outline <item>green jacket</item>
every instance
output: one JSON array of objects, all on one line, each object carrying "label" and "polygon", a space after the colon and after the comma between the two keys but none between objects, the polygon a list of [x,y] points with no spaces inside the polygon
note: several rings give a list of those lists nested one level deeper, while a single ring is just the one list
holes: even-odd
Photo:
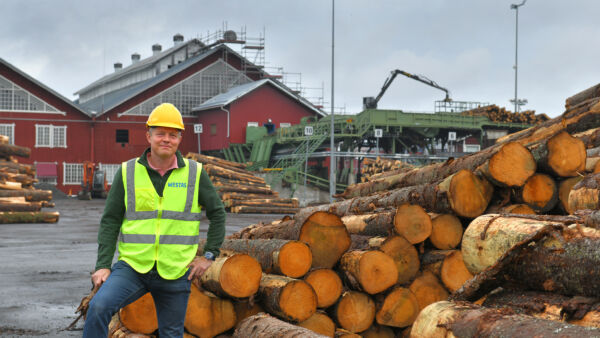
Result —
[{"label": "green jacket", "polygon": [[[108,268],[110,269],[115,251],[117,242],[117,238],[122,224],[125,212],[125,204],[124,200],[125,194],[121,170],[117,170],[110,190],[107,198],[104,212],[100,224],[98,235],[98,256],[95,269]],[[207,241],[203,251],[209,251],[217,256],[225,235],[225,224],[226,212],[219,196],[213,186],[207,173],[202,169],[200,178],[198,204],[203,207],[210,222],[207,234]],[[146,167],[150,178],[159,196],[162,196],[164,188],[171,171],[162,176],[148,165],[147,158],[148,148],[137,161]],[[177,163],[180,168],[186,166],[181,153],[177,151]]]}]

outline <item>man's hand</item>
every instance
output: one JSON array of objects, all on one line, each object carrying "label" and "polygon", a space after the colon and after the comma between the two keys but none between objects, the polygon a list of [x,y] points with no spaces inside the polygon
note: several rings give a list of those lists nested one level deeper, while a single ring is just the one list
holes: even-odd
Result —
[{"label": "man's hand", "polygon": [[192,279],[201,277],[208,268],[209,268],[213,261],[207,259],[204,257],[198,256],[194,258],[194,260],[186,266],[190,268],[190,273],[188,277],[188,280],[192,280]]},{"label": "man's hand", "polygon": [[91,277],[94,287],[100,287],[106,280],[110,274],[112,270],[105,268],[101,269],[99,269],[93,273]]}]

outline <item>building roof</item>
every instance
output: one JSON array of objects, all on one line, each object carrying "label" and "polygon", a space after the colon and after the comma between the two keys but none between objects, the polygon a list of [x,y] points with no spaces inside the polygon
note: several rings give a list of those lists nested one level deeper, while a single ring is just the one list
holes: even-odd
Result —
[{"label": "building roof", "polygon": [[223,48],[227,49],[229,53],[234,53],[240,57],[237,53],[225,45],[219,45],[215,47],[197,55],[178,64],[152,78],[114,91],[94,98],[83,103],[79,103],[80,106],[89,112],[96,111],[99,116],[110,110],[131,98],[186,69]]},{"label": "building roof", "polygon": [[76,104],[72,101],[55,91],[41,82],[22,71],[5,60],[0,57],[0,63],[4,65],[26,79],[31,82],[38,86],[47,91],[67,104],[72,107],[76,110],[89,117],[91,115]]},{"label": "building roof", "polygon": [[264,79],[232,87],[229,91],[215,96],[196,107],[191,110],[194,112],[202,111],[204,110],[218,108],[229,104],[248,94],[258,88],[266,84],[270,84],[292,98],[316,113],[321,116],[326,116],[323,112],[308,101],[290,90],[289,88],[277,81],[269,79]]},{"label": "building roof", "polygon": [[74,95],[78,95],[100,85],[110,82],[144,68],[148,67],[170,55],[191,44],[198,44],[201,46],[205,45],[195,38],[177,45],[135,63],[131,64],[119,71],[108,74],[95,81],[74,93]]}]

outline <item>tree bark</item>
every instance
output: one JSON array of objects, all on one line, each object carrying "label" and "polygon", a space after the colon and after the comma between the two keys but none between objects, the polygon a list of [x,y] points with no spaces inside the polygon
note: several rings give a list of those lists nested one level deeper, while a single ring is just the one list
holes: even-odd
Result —
[{"label": "tree bark", "polygon": [[21,202],[23,203],[15,202],[10,202],[0,201],[0,212],[39,212],[42,207],[42,202]]},{"label": "tree bark", "polygon": [[270,206],[279,207],[298,208],[299,204],[297,199],[279,198],[273,198],[271,199],[259,199],[237,200],[233,199],[224,201],[225,207],[244,206],[254,206],[265,207]]},{"label": "tree bark", "polygon": [[368,213],[377,208],[395,208],[405,203],[416,204],[431,212],[442,213],[454,213],[462,217],[473,218],[483,213],[491,199],[493,191],[492,185],[485,179],[481,179],[468,170],[462,170],[440,182],[414,186],[393,190],[370,196],[360,197],[320,206],[303,208],[293,218],[301,221],[316,211],[327,211],[340,216]]},{"label": "tree bark", "polygon": [[261,279],[259,293],[264,307],[269,313],[287,321],[296,322],[300,322],[307,319],[315,313],[317,306],[317,298],[315,293],[311,286],[304,281],[277,275],[263,274]]},{"label": "tree bark", "polygon": [[586,101],[600,97],[600,84],[598,84],[580,92],[569,97],[565,101],[565,108],[568,110]]},{"label": "tree bark", "polygon": [[529,316],[515,314],[511,311],[484,308],[479,306],[467,303],[457,303],[442,301],[430,305],[423,310],[415,321],[412,327],[411,336],[418,337],[462,337],[466,338],[475,337],[568,337],[576,338],[600,335],[600,329],[585,327],[536,318]]},{"label": "tree bark", "polygon": [[240,322],[245,319],[249,317],[257,314],[263,312],[265,312],[261,305],[252,298],[246,298],[244,299],[238,299],[232,300],[234,308],[236,321],[235,326],[237,327]]},{"label": "tree bark", "polygon": [[263,313],[246,318],[238,325],[233,335],[233,338],[245,338],[249,337],[264,338],[278,337],[285,338],[293,338],[297,337],[316,338],[326,337],[308,329],[285,322]]},{"label": "tree bark", "polygon": [[260,264],[253,258],[246,254],[234,254],[233,256],[225,257],[218,257],[200,278],[203,287],[209,291],[221,296],[237,298],[243,298],[252,296],[258,291],[262,272]]},{"label": "tree bark", "polygon": [[277,198],[278,194],[277,192],[273,192],[272,194],[256,194],[252,193],[230,192],[225,192],[220,196],[224,200],[236,200],[259,199],[268,199]]},{"label": "tree bark", "polygon": [[568,203],[568,209],[570,212],[574,212],[578,210],[589,209],[600,209],[600,173],[598,174],[591,174],[587,175],[578,183],[573,186],[569,194]]},{"label": "tree bark", "polygon": [[295,214],[299,209],[299,208],[288,206],[275,206],[277,205],[269,206],[259,206],[243,205],[231,207],[231,212],[236,213],[250,213],[273,214]]},{"label": "tree bark", "polygon": [[394,260],[386,254],[380,251],[374,250],[370,251],[350,251],[344,254],[340,261],[339,268],[346,280],[348,285],[354,290],[363,291],[371,294],[375,294],[384,291],[396,283],[398,278],[398,272]]},{"label": "tree bark", "polygon": [[369,214],[355,215],[350,215],[342,217],[342,222],[344,223],[350,234],[370,236],[388,236],[394,227],[393,220],[396,212],[394,211],[388,211]]},{"label": "tree bark", "polygon": [[569,207],[569,196],[571,191],[575,185],[581,181],[584,177],[579,176],[573,177],[565,179],[559,182],[558,187],[558,196],[559,200],[558,204],[559,210],[567,214],[572,214],[573,212]]},{"label": "tree bark", "polygon": [[[198,162],[205,164],[214,164],[223,167],[230,168],[244,169],[246,168],[246,164],[235,162],[230,161],[216,157],[201,154],[197,153],[189,152],[186,156],[186,158],[191,158]],[[244,170],[248,173],[250,171]]]},{"label": "tree bark", "polygon": [[219,185],[214,187],[219,192],[233,192],[242,193],[263,194],[272,194],[272,190],[270,188],[264,187],[253,187],[249,186],[231,185]]},{"label": "tree bark", "polygon": [[242,173],[238,171],[235,171],[211,164],[203,165],[203,169],[211,176],[216,176],[236,180],[242,180],[249,181],[257,183],[265,183],[264,179],[253,175],[250,173]]},{"label": "tree bark", "polygon": [[346,291],[332,310],[332,316],[336,321],[340,327],[353,333],[365,331],[371,326],[375,318],[375,314],[376,310],[374,301],[367,294],[356,291]]},{"label": "tree bark", "polygon": [[232,301],[216,297],[210,293],[201,291],[196,283],[192,284],[187,307],[184,326],[187,331],[201,338],[208,338],[213,337],[234,327],[236,320],[236,315]]},{"label": "tree bark", "polygon": [[334,337],[336,327],[334,321],[322,311],[316,311],[311,317],[304,321],[298,323],[298,326],[303,327],[321,335],[329,337]]},{"label": "tree bark", "polygon": [[304,278],[304,281],[311,285],[315,292],[317,297],[317,308],[326,308],[336,303],[341,295],[343,289],[343,285],[341,279],[335,271],[330,269],[321,268],[310,271]]},{"label": "tree bark", "polygon": [[0,168],[8,168],[16,170],[18,173],[25,174],[32,176],[35,176],[35,170],[32,165],[13,162],[12,161],[0,160]]},{"label": "tree bark", "polygon": [[378,298],[376,302],[377,313],[376,314],[376,320],[378,324],[383,325],[402,328],[411,325],[414,321],[419,313],[419,306],[418,301],[414,294],[408,288],[400,287],[396,287],[389,292],[384,296]]},{"label": "tree bark", "polygon": [[59,212],[45,212],[39,211],[37,212],[0,212],[0,224],[17,223],[54,223],[58,222],[59,216]]},{"label": "tree bark", "polygon": [[26,147],[19,146],[7,144],[0,144],[0,157],[7,158],[11,156],[17,156],[27,158],[31,157],[30,156],[31,152],[30,148]]},{"label": "tree bark", "polygon": [[48,201],[52,200],[52,190],[24,189],[20,190],[0,190],[0,197],[25,197],[25,200],[30,202],[43,201]]}]

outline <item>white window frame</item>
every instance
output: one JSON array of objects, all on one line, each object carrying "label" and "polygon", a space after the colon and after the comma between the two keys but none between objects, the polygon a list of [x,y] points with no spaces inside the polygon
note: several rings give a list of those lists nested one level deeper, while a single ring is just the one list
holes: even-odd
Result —
[{"label": "white window frame", "polygon": [[[81,185],[83,180],[83,163],[69,163],[63,162],[63,185]],[[79,174],[75,174],[78,167],[79,169]],[[74,173],[76,177],[72,177]]]},{"label": "white window frame", "polygon": [[[0,86],[0,90],[9,90],[11,93],[10,108],[2,108],[3,111],[7,111],[23,113],[53,114],[56,114],[65,116],[67,112],[61,111],[46,102],[35,95],[17,85],[10,80],[0,75],[0,79],[1,79],[11,84],[11,88],[1,87]],[[39,110],[21,109],[15,109],[15,92],[22,91],[27,94],[27,106],[30,107],[31,99],[32,97],[43,103],[43,109]]]},{"label": "white window frame", "polygon": [[9,128],[10,132],[10,135],[9,135],[1,134],[9,137],[9,144],[14,145],[14,137],[15,127],[15,123],[11,123],[13,124],[0,124],[0,128],[4,127]]},{"label": "white window frame", "polygon": [[[67,148],[67,125],[61,126],[35,124],[36,129],[35,138],[35,148]],[[48,128],[49,137],[48,144],[41,144],[39,139],[40,129]],[[55,144],[54,135],[58,132],[63,132],[64,137],[63,138],[64,144]]]},{"label": "white window frame", "polygon": [[117,171],[121,169],[121,164],[116,164],[100,163],[99,166],[100,170],[104,170],[107,182],[108,185],[112,185],[114,177]]}]

